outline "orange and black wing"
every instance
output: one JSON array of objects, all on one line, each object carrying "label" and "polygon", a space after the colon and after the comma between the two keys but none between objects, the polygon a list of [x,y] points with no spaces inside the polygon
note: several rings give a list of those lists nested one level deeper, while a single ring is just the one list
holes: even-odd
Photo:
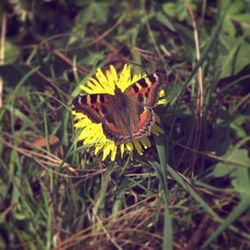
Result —
[{"label": "orange and black wing", "polygon": [[113,96],[108,94],[90,94],[92,95],[77,96],[73,101],[73,109],[77,112],[79,112],[85,114],[89,119],[95,123],[98,123],[105,122],[106,118],[106,116],[107,104],[112,100]]},{"label": "orange and black wing", "polygon": [[145,77],[139,80],[130,86],[125,90],[125,94],[129,95],[136,96],[136,98],[137,102],[143,106],[151,108],[155,105],[158,99],[159,91],[162,85],[157,74],[153,74]]}]

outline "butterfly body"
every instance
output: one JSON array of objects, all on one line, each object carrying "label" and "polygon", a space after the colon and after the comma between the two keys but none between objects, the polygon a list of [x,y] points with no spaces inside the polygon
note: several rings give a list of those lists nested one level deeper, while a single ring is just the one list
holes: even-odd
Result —
[{"label": "butterfly body", "polygon": [[129,141],[150,135],[150,131],[155,122],[155,117],[153,107],[157,101],[159,89],[161,85],[156,74],[154,74],[141,79],[130,86],[123,92],[116,86],[114,95],[106,94],[95,94],[76,97],[73,101],[74,108],[77,112],[81,112],[88,116],[91,121],[95,123],[102,123],[103,131],[106,137],[114,141],[117,145],[129,142]]}]

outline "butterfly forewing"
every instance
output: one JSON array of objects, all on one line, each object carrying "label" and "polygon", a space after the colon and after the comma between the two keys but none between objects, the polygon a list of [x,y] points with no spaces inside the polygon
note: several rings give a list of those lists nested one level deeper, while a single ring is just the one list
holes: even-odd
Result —
[{"label": "butterfly forewing", "polygon": [[158,97],[159,91],[162,85],[159,80],[158,76],[156,74],[152,74],[152,75],[147,76],[139,80],[130,86],[125,90],[125,93],[128,93],[137,97],[137,101],[145,106],[153,108],[152,107],[156,104]]},{"label": "butterfly forewing", "polygon": [[105,119],[106,107],[112,98],[112,95],[106,94],[91,94],[93,95],[88,95],[80,96],[76,97],[73,101],[73,107],[76,112],[80,112],[84,114],[90,118],[94,123],[98,123],[105,122]]}]

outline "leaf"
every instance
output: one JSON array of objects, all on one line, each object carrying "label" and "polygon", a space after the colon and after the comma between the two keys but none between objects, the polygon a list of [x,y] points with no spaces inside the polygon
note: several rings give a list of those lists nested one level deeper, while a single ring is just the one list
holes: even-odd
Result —
[{"label": "leaf", "polygon": [[5,42],[4,55],[4,59],[3,64],[11,64],[15,62],[19,57],[20,53],[20,49],[9,42],[7,41]]},{"label": "leaf", "polygon": [[250,55],[250,44],[248,44],[242,37],[241,39],[234,37],[226,35],[221,35],[220,37],[221,41],[224,46],[224,51],[223,55],[219,58],[217,65],[222,68],[221,69],[220,78],[222,78],[237,74],[240,70],[241,70],[246,66],[250,64],[249,59],[246,55]]},{"label": "leaf", "polygon": [[[225,4],[224,6],[228,6],[226,5],[230,4],[230,6],[225,17],[223,24],[223,30],[227,32],[230,36],[234,37],[236,33],[236,27],[233,21],[235,15],[240,13],[241,12],[243,8],[243,4],[242,1],[233,1],[235,2],[227,1],[221,1]],[[221,6],[222,9],[224,7],[222,6]]]},{"label": "leaf", "polygon": [[[242,200],[247,199],[249,202],[250,205],[250,169],[242,167],[238,167],[235,172],[234,174],[234,178],[232,182],[233,185],[237,191],[240,195]],[[238,153],[237,156],[236,160],[240,160],[241,162],[249,165],[250,167],[250,159],[248,156],[248,151],[245,149],[238,149],[237,152]]]},{"label": "leaf", "polygon": [[[236,190],[239,194],[241,199],[239,203],[225,219],[222,223],[214,232],[205,242],[202,247],[202,249],[206,248],[212,242],[224,231],[243,213],[250,207],[250,168],[235,166],[227,165],[228,168],[232,170],[231,175],[233,179],[233,181],[232,182]],[[244,149],[240,149],[236,147],[230,152],[229,156],[230,160],[241,161],[241,162],[249,165],[250,161],[249,157],[248,156],[248,151]]]},{"label": "leaf", "polygon": [[234,131],[237,136],[237,137],[242,138],[246,138],[247,136],[247,132],[244,128],[244,123],[247,124],[249,117],[250,116],[244,115],[237,115],[230,125],[230,128],[234,130]]},{"label": "leaf", "polygon": [[105,23],[107,22],[108,14],[108,3],[104,2],[99,3],[93,2],[91,2],[86,8],[80,11],[79,16],[80,22],[83,24],[89,23],[100,24]]},{"label": "leaf", "polygon": [[245,14],[240,14],[233,16],[233,20],[237,21],[237,22],[246,24],[250,25],[250,14],[248,13],[243,13]]},{"label": "leaf", "polygon": [[182,0],[177,0],[178,4],[174,3],[167,3],[163,4],[163,9],[164,13],[165,13],[170,16],[173,17],[177,18],[178,20],[182,21],[188,17],[188,14],[186,6],[186,2]]},{"label": "leaf", "polygon": [[87,65],[96,65],[99,61],[103,59],[104,55],[104,53],[102,52],[94,52],[88,55],[82,60],[81,59],[81,63],[85,63]]},{"label": "leaf", "polygon": [[[239,149],[235,147],[234,148],[230,148],[227,152],[223,157],[223,158],[225,161],[226,162],[221,162],[216,164],[211,174],[214,177],[222,177],[228,175],[229,175],[233,178],[235,178],[237,174],[236,170],[241,167],[236,163],[247,163],[247,151],[242,149]],[[248,158],[249,162],[250,162],[250,161]]]},{"label": "leaf", "polygon": [[164,25],[170,30],[174,32],[176,31],[174,26],[171,21],[167,16],[162,14],[161,12],[157,12],[156,17],[157,20]]}]

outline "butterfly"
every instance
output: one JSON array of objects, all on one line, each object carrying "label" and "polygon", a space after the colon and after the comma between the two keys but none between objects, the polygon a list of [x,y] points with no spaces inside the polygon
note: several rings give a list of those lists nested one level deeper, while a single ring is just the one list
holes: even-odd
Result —
[{"label": "butterfly", "polygon": [[162,85],[157,74],[152,74],[140,79],[131,85],[123,92],[117,87],[115,87],[114,95],[106,94],[93,94],[78,96],[73,100],[73,108],[76,112],[80,112],[84,114],[94,123],[102,123],[103,131],[107,138],[115,142],[116,145],[127,143],[135,139],[139,139],[145,136],[149,136],[151,133],[151,129],[155,122],[155,115],[153,109],[158,99],[159,91]]}]

